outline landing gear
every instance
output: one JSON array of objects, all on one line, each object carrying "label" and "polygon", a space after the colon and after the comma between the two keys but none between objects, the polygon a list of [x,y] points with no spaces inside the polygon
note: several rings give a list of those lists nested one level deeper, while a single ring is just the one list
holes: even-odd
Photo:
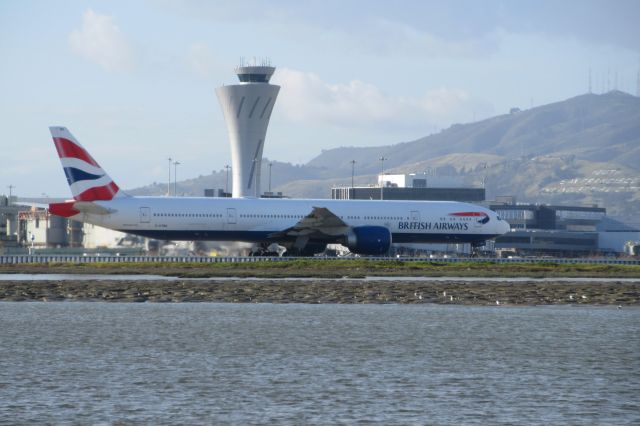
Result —
[{"label": "landing gear", "polygon": [[471,257],[480,257],[483,253],[483,252],[480,247],[484,247],[486,243],[484,241],[480,242],[471,243]]},{"label": "landing gear", "polygon": [[294,248],[296,247],[287,248],[287,251],[282,255],[289,257],[311,257],[326,250],[327,243],[316,243],[312,242],[306,244],[302,249]]},{"label": "landing gear", "polygon": [[274,243],[270,244],[265,243],[261,243],[261,244],[254,246],[248,256],[250,256],[278,257],[282,256],[282,252],[280,249],[281,247]]}]

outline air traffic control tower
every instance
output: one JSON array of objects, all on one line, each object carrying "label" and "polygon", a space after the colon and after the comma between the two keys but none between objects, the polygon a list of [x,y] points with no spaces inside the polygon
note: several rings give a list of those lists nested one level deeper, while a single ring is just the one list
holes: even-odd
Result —
[{"label": "air traffic control tower", "polygon": [[267,63],[260,66],[239,66],[235,70],[241,84],[223,86],[216,89],[216,93],[224,114],[231,146],[232,166],[232,197],[260,197],[260,174],[263,149],[270,116],[278,94],[280,86],[268,84],[270,79],[276,69]]}]

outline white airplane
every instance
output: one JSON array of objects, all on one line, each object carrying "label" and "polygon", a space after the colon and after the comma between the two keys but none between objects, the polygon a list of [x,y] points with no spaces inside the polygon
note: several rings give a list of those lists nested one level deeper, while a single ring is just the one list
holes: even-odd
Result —
[{"label": "white airplane", "polygon": [[49,127],[73,196],[73,200],[49,204],[49,213],[56,215],[128,233],[161,240],[180,240],[239,241],[260,243],[264,248],[275,242],[288,248],[289,254],[309,255],[323,251],[328,243],[341,243],[357,254],[380,255],[387,253],[392,243],[468,243],[479,245],[510,230],[509,224],[492,211],[476,205],[461,202],[413,201],[283,199],[187,197],[147,197],[131,196],[122,191],[65,127]]}]

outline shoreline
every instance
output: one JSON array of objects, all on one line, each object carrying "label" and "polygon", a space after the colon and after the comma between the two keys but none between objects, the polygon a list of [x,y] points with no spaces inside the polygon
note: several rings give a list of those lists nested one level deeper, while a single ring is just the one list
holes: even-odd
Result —
[{"label": "shoreline", "polygon": [[0,302],[38,301],[44,302],[69,301],[176,303],[189,302],[245,303],[370,304],[440,304],[494,306],[581,305],[640,306],[640,282],[541,282],[529,281],[507,282],[490,282],[457,280],[436,282],[379,280],[366,281],[342,279],[338,281],[290,280],[283,281],[265,280],[238,281],[231,279],[227,281],[108,281],[104,280],[30,281],[0,281]]},{"label": "shoreline", "polygon": [[262,261],[247,263],[213,263],[209,264],[172,262],[154,263],[55,263],[33,264],[0,264],[0,274],[83,274],[106,275],[155,275],[191,278],[234,277],[241,278],[322,278],[333,279],[375,277],[495,277],[558,278],[562,277],[579,278],[640,278],[640,265],[560,264],[549,262],[533,264],[496,264],[479,262],[443,263],[427,261],[421,262],[407,262],[392,260],[358,259],[356,260],[295,260],[288,262],[276,262]]}]

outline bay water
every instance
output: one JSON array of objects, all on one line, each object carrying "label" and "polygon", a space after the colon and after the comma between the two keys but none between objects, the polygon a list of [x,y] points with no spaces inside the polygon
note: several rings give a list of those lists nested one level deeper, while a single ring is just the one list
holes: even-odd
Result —
[{"label": "bay water", "polygon": [[139,304],[78,302],[42,303],[0,303],[0,424],[492,424],[640,424],[640,308],[579,306],[529,307],[500,307],[375,305],[173,304]]}]

